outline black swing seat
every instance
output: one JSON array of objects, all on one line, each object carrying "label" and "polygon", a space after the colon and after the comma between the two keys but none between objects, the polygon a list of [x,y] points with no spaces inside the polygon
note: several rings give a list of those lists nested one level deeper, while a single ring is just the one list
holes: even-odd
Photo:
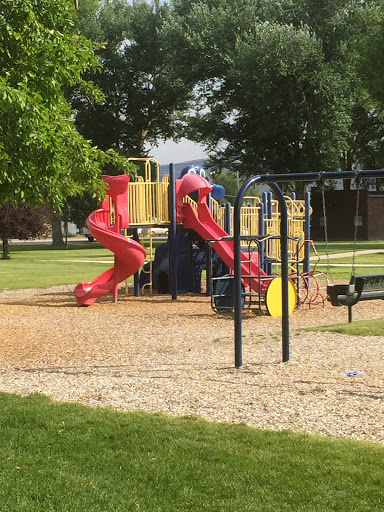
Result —
[{"label": "black swing seat", "polygon": [[365,279],[361,277],[352,278],[350,284],[328,284],[327,289],[328,299],[333,306],[352,306],[356,304],[359,300],[365,283]]}]

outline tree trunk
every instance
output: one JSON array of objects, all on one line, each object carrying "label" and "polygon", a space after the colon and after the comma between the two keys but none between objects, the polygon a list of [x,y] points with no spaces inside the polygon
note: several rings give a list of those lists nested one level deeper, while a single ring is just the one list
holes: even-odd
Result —
[{"label": "tree trunk", "polygon": [[6,259],[10,259],[9,250],[9,243],[8,239],[2,239],[2,255],[1,259],[6,260]]},{"label": "tree trunk", "polygon": [[51,217],[52,233],[52,245],[56,246],[63,245],[64,245],[64,243],[61,224],[61,217],[60,213],[52,213]]}]

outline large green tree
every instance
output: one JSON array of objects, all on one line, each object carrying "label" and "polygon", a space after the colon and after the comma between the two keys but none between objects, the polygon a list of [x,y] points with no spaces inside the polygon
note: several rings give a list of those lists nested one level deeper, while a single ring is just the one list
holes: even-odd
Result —
[{"label": "large green tree", "polygon": [[381,0],[370,2],[371,6],[370,9],[366,9],[365,16],[370,29],[360,41],[359,48],[359,55],[357,63],[358,72],[364,87],[368,94],[368,100],[372,101],[371,106],[374,106],[379,113],[384,112],[384,94],[383,81],[384,59],[384,2]]},{"label": "large green tree", "polygon": [[163,30],[164,40],[170,57],[194,95],[193,108],[186,120],[191,137],[206,144],[217,167],[231,167],[234,161],[243,173],[268,172],[302,172],[336,170],[355,167],[368,156],[364,151],[362,138],[358,136],[361,125],[365,127],[373,121],[370,110],[360,101],[361,87],[356,71],[357,43],[370,30],[365,13],[368,2],[349,0],[241,0],[234,2],[223,0],[172,0],[174,11]]},{"label": "large green tree", "polygon": [[96,43],[102,45],[96,52],[102,67],[101,73],[89,73],[88,77],[97,85],[104,95],[104,101],[97,104],[84,93],[77,91],[73,96],[73,105],[76,111],[76,122],[80,132],[103,149],[113,148],[123,154],[130,156],[145,156],[145,146],[147,142],[154,144],[160,139],[166,139],[178,135],[181,127],[178,123],[176,112],[187,107],[188,90],[181,77],[169,69],[168,56],[163,46],[160,34],[162,26],[171,14],[170,6],[166,3],[155,1],[150,4],[144,1],[136,1],[130,4],[123,0],[111,0],[102,4],[92,14],[92,9],[84,7],[84,11],[80,11],[78,26],[82,32]]},{"label": "large green tree", "polygon": [[83,74],[89,69],[95,70],[99,65],[91,42],[74,31],[73,22],[75,8],[73,0],[0,0],[0,200],[26,200],[31,203],[44,202],[59,210],[66,197],[87,189],[92,193],[102,190],[101,169],[113,156],[102,152],[82,136],[75,127],[72,108],[64,96],[64,89],[79,84],[89,91],[93,88],[83,80]]}]

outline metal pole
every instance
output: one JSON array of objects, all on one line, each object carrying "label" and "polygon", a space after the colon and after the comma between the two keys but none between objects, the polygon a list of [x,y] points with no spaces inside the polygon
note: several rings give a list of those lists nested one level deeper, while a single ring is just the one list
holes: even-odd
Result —
[{"label": "metal pole", "polygon": [[288,214],[286,202],[283,193],[278,185],[274,182],[269,184],[278,199],[280,208],[280,233],[281,255],[281,266],[282,288],[282,358],[283,362],[289,361],[289,346],[290,342],[289,337],[289,296],[288,289],[289,276],[288,255]]},{"label": "metal pole", "polygon": [[[230,237],[232,233],[232,226],[231,203],[227,202],[225,205],[224,220],[224,229],[227,233]],[[222,263],[222,271],[223,275],[226,275],[230,273],[230,270],[228,266],[223,262]]]},{"label": "metal pole", "polygon": [[234,208],[234,321],[235,355],[235,368],[242,368],[242,306],[241,308],[242,296],[241,267],[241,240],[240,225],[241,209],[246,190],[253,184],[257,183],[259,179],[258,175],[247,180],[241,187],[237,196]]},{"label": "metal pole", "polygon": [[224,228],[230,237],[232,232],[231,217],[231,204],[232,203],[228,202],[225,204],[224,223]]},{"label": "metal pole", "polygon": [[[134,274],[134,296],[139,298],[140,294],[139,275],[139,271]],[[138,230],[139,229],[135,228],[133,230],[133,240],[140,242],[140,240],[138,234]]]},{"label": "metal pole", "polygon": [[212,296],[212,267],[213,263],[212,248],[210,244],[206,242],[205,252],[206,260],[206,296]]},{"label": "metal pole", "polygon": [[305,206],[304,234],[305,239],[304,244],[304,252],[303,273],[309,273],[310,269],[310,241],[311,237],[310,220],[310,193],[307,187],[304,194]]},{"label": "metal pole", "polygon": [[177,300],[177,268],[176,245],[176,204],[175,181],[175,166],[172,162],[169,166],[169,213],[170,223],[168,236],[169,252],[169,272],[171,294],[173,300]]},{"label": "metal pole", "polygon": [[[265,211],[265,207],[263,202],[261,202],[259,206],[259,236],[262,237],[265,235],[265,228],[264,219]],[[259,265],[262,270],[265,271],[265,244],[264,242],[260,242],[258,246],[259,250]]]},{"label": "metal pole", "polygon": [[[266,207],[267,219],[271,220],[273,216],[272,194],[272,192],[267,192],[267,198]],[[265,264],[267,274],[272,274],[272,263],[270,262],[270,258],[268,258],[266,265]]]}]

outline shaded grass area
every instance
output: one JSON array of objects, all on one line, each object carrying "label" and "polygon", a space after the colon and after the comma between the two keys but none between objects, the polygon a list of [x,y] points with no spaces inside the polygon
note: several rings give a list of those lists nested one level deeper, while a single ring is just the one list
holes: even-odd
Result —
[{"label": "shaded grass area", "polygon": [[328,326],[323,327],[309,328],[303,329],[306,331],[314,331],[318,332],[321,331],[336,332],[341,334],[361,336],[384,336],[384,317],[379,319],[367,320],[362,320],[351,323],[336,324]]},{"label": "shaded grass area", "polygon": [[382,480],[384,468],[384,447],[368,443],[333,439],[289,432],[275,432],[253,429],[244,425],[214,424],[193,417],[173,418],[158,414],[136,413],[121,413],[108,409],[92,409],[76,404],[57,403],[41,395],[26,397],[0,394],[1,417],[0,509],[10,511],[118,511],[172,512],[177,511],[204,512],[223,511],[282,512],[375,511],[382,510],[384,495]]},{"label": "shaded grass area", "polygon": [[[68,244],[68,249],[55,247],[45,244],[16,245],[11,247],[11,260],[0,260],[0,290],[9,289],[32,288],[44,288],[56,285],[75,284],[79,282],[88,281],[94,278],[113,265],[114,255],[98,243],[78,242]],[[111,263],[97,263],[101,260]]]}]

